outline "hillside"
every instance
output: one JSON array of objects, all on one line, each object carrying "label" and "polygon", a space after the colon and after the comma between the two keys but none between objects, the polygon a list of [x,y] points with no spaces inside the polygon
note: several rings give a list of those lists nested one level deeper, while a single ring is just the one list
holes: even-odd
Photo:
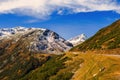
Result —
[{"label": "hillside", "polygon": [[90,38],[83,43],[79,45],[78,45],[70,50],[73,51],[82,51],[91,50],[100,49],[104,50],[109,49],[113,49],[120,48],[120,20],[117,21],[108,26],[104,28],[103,28],[97,32],[94,36]]},{"label": "hillside", "polygon": [[66,54],[58,55],[54,55],[35,53],[12,53],[8,55],[5,54],[1,56],[0,57],[1,62],[0,63],[0,80],[119,80],[120,78],[120,66],[119,59],[120,61],[120,56],[114,55],[100,55],[91,53],[83,54],[79,52],[67,52]]},{"label": "hillside", "polygon": [[0,61],[1,59],[0,64],[0,80],[17,80],[22,77],[29,73],[31,71],[37,68],[49,60],[51,57],[50,55],[47,55],[39,53],[31,53],[27,51],[27,50],[23,52],[19,51],[15,51],[15,50],[13,51],[4,51],[0,53]]},{"label": "hillside", "polygon": [[119,80],[120,78],[120,64],[119,62],[120,56],[109,55],[101,54],[103,55],[95,54],[91,53],[83,54],[79,52],[76,54],[74,54],[74,59],[79,59],[79,60],[77,61],[73,61],[73,63],[77,63],[81,61],[79,61],[80,59],[83,59],[84,61],[83,63],[78,65],[74,65],[74,67],[80,66],[79,67],[78,69],[77,69],[72,77],[72,80]]}]

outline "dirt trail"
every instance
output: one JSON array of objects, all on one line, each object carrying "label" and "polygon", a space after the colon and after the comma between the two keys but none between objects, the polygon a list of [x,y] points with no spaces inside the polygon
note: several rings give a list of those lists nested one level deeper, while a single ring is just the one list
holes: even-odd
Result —
[{"label": "dirt trail", "polygon": [[99,54],[101,55],[114,57],[119,57],[120,59],[120,55],[112,54]]}]

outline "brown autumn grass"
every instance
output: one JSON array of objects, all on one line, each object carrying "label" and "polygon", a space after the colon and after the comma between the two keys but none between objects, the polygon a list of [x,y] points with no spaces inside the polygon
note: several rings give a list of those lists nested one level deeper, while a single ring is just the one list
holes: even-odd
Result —
[{"label": "brown autumn grass", "polygon": [[[69,70],[73,70],[72,69],[74,70],[76,67],[76,69],[72,78],[72,80],[119,80],[120,78],[120,64],[119,59],[120,61],[120,56],[112,56],[112,55],[110,56],[102,54],[95,54],[88,52],[90,53],[82,54],[84,53],[78,54],[81,52],[77,52],[76,54],[71,53],[73,52],[69,52],[65,55],[71,57],[73,57],[73,59],[70,59],[72,60],[66,62],[66,65],[73,66],[75,67],[71,67],[73,68]],[[80,63],[79,62],[82,58],[84,61],[83,63]],[[77,65],[71,63],[78,63]]]}]

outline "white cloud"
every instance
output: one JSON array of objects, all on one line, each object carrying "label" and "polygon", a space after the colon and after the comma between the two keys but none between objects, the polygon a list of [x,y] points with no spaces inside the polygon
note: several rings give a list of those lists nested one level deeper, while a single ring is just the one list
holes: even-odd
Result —
[{"label": "white cloud", "polygon": [[30,1],[26,0],[0,0],[0,14],[9,14],[7,13],[17,14],[31,16],[41,19],[45,19],[49,17],[53,12],[57,11],[58,14],[64,14],[64,12],[64,10],[68,12],[65,12],[66,13],[70,14],[73,13],[87,12],[98,11],[114,11],[118,13],[120,13],[120,7],[116,0],[28,0]]},{"label": "white cloud", "polygon": [[31,19],[33,20],[28,20],[24,22],[26,23],[32,23],[40,21],[36,19]]}]

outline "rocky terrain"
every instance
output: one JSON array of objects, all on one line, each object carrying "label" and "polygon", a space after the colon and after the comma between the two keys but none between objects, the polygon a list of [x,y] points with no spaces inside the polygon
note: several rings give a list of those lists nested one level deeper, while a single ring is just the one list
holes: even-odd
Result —
[{"label": "rocky terrain", "polygon": [[14,45],[18,46],[14,48],[20,47],[19,48],[21,47],[22,49],[20,50],[24,50],[23,49],[24,46],[24,49],[28,49],[30,51],[34,52],[49,53],[55,53],[60,54],[60,53],[68,50],[74,46],[69,42],[67,41],[56,33],[52,31],[47,29],[35,28],[27,28],[21,27],[17,27],[15,28],[11,28],[5,29],[7,28],[1,29],[0,30],[0,41],[2,42],[1,44],[5,42],[7,39],[7,41],[11,41],[11,44],[8,46],[6,46],[10,48],[13,44]]}]

